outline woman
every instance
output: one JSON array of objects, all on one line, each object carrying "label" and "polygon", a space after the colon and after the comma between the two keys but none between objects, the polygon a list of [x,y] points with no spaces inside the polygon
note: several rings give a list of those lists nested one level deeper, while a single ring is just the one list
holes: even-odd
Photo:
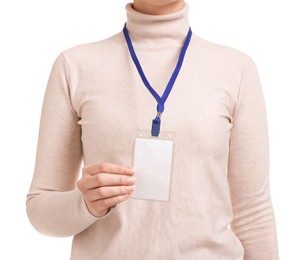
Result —
[{"label": "woman", "polygon": [[[192,259],[236,260],[240,259],[273,260],[278,258],[275,222],[270,196],[269,177],[269,149],[265,102],[256,66],[249,56],[235,49],[209,42],[191,33],[188,20],[189,5],[182,0],[136,0],[126,5],[127,19],[124,30],[105,40],[71,48],[61,53],[56,60],[50,75],[43,102],[34,176],[27,198],[27,212],[32,225],[41,233],[52,236],[73,236],[71,259]],[[139,199],[131,196],[141,184],[136,179],[138,173],[133,163],[134,132],[138,129],[151,129],[151,118],[157,130],[175,132],[168,200]],[[164,106],[161,99],[156,102],[144,80],[144,75],[156,93],[163,93],[173,71],[174,83]],[[83,156],[84,166],[79,177]],[[151,186],[157,194],[158,186]],[[157,139],[157,131],[151,134]]]}]

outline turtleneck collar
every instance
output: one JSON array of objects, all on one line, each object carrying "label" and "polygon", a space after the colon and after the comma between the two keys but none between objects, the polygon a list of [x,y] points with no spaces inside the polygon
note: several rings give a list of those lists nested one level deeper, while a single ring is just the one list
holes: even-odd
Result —
[{"label": "turtleneck collar", "polygon": [[167,44],[172,42],[170,40],[176,41],[181,44],[184,40],[187,34],[189,27],[189,20],[188,18],[189,6],[186,2],[183,8],[176,12],[170,14],[160,15],[151,15],[142,13],[138,11],[133,8],[132,3],[128,3],[125,7],[127,16],[126,26],[131,37],[132,41],[143,42],[147,42],[151,40],[154,42],[166,41]]}]

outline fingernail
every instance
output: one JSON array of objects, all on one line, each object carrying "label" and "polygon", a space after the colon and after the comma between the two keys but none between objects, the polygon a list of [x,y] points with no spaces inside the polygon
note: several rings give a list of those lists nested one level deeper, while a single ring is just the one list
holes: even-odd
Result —
[{"label": "fingernail", "polygon": [[130,183],[135,183],[136,179],[135,177],[131,177],[127,178],[127,183],[132,184]]},{"label": "fingernail", "polygon": [[135,190],[135,186],[134,185],[132,186],[128,186],[126,187],[127,191],[131,191]]},{"label": "fingernail", "polygon": [[129,169],[128,168],[128,173],[133,174],[135,173],[133,172],[135,172],[133,168]]}]

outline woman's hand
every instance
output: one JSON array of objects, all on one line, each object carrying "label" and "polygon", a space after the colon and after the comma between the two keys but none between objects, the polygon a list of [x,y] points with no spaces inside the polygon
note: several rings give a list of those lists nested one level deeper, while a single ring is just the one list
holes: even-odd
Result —
[{"label": "woman's hand", "polygon": [[131,167],[127,166],[117,165],[109,163],[102,163],[96,164],[87,165],[82,168],[82,175],[81,179],[77,183],[77,187],[83,195],[84,199],[89,211],[96,217],[102,217],[108,212],[109,208],[114,206],[128,199],[135,188],[135,184],[134,171]]}]

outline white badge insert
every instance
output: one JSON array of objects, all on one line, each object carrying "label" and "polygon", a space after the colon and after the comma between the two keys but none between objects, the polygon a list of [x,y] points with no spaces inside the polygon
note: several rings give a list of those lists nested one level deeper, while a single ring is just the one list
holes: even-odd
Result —
[{"label": "white badge insert", "polygon": [[172,167],[174,138],[175,134],[172,132],[161,131],[159,137],[152,137],[150,131],[137,130],[135,136],[133,160],[133,166],[135,170],[136,184],[136,188],[130,197],[138,199],[144,199],[165,201],[169,201],[170,187]]}]

